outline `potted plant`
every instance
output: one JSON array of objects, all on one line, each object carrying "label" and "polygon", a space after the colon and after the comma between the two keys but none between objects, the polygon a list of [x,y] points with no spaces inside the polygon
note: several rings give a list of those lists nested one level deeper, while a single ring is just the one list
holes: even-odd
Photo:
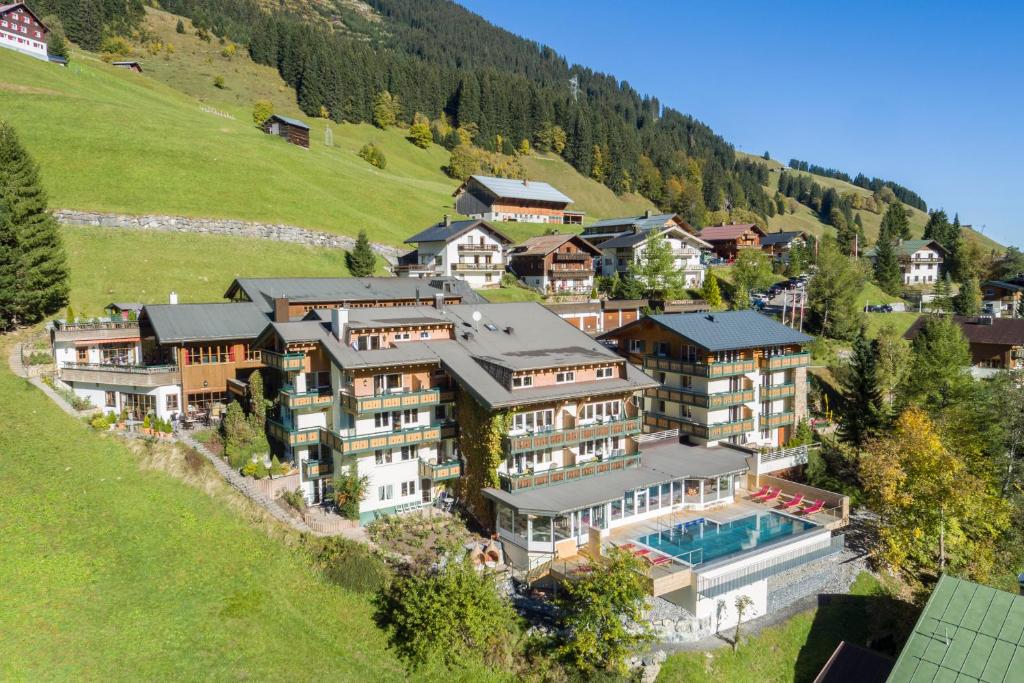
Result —
[{"label": "potted plant", "polygon": [[152,435],[153,431],[151,419],[148,413],[144,418],[142,428],[142,432],[147,435]]}]

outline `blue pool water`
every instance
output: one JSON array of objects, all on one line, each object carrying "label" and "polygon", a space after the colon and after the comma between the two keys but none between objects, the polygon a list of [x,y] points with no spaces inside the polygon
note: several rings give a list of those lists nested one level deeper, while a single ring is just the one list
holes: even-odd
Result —
[{"label": "blue pool water", "polygon": [[818,526],[814,523],[772,511],[768,511],[722,524],[704,518],[676,525],[672,528],[640,537],[635,541],[690,564],[701,564],[730,555],[760,547],[801,534]]}]

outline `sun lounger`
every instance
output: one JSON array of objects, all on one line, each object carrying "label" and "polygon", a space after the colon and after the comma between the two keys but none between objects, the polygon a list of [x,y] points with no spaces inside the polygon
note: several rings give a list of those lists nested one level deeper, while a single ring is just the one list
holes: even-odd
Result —
[{"label": "sun lounger", "polygon": [[772,501],[776,499],[780,496],[781,492],[781,488],[773,488],[765,497],[761,498],[761,502],[768,502]]},{"label": "sun lounger", "polygon": [[655,558],[650,559],[650,564],[654,566],[658,566],[666,564],[672,562],[672,557],[661,555]]},{"label": "sun lounger", "polygon": [[754,499],[754,500],[762,498],[770,492],[772,487],[768,485],[764,485],[758,492],[751,495],[749,499]]},{"label": "sun lounger", "polygon": [[821,499],[813,501],[813,504],[800,510],[796,511],[796,514],[804,515],[808,515],[816,513],[820,511],[825,505],[825,501]]},{"label": "sun lounger", "polygon": [[779,509],[787,509],[795,507],[800,505],[803,501],[803,495],[798,493],[790,498],[790,500],[782,503],[779,505]]}]

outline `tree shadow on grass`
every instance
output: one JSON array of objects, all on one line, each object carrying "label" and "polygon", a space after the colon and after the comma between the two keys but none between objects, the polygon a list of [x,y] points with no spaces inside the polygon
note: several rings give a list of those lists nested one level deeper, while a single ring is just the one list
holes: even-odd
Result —
[{"label": "tree shadow on grass", "polygon": [[860,645],[892,657],[897,656],[920,610],[912,604],[884,595],[863,596],[836,594],[819,595],[818,607],[807,639],[798,655],[794,673],[794,683],[810,683],[817,675],[839,643],[844,640]]}]

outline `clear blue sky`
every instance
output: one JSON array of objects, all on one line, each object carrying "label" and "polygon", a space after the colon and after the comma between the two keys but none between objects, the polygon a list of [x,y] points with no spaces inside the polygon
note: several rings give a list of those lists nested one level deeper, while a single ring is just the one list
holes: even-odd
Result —
[{"label": "clear blue sky", "polygon": [[932,208],[943,208],[1006,244],[1024,245],[1024,226],[1019,208],[1024,197],[1024,104],[1024,3],[915,1],[840,3],[777,0],[773,2],[558,0],[459,0],[463,5],[505,29],[555,48],[570,61],[612,74],[667,105],[698,117],[742,151],[760,154],[765,151],[785,163],[793,157],[855,173],[860,172],[898,181],[921,195]]}]

